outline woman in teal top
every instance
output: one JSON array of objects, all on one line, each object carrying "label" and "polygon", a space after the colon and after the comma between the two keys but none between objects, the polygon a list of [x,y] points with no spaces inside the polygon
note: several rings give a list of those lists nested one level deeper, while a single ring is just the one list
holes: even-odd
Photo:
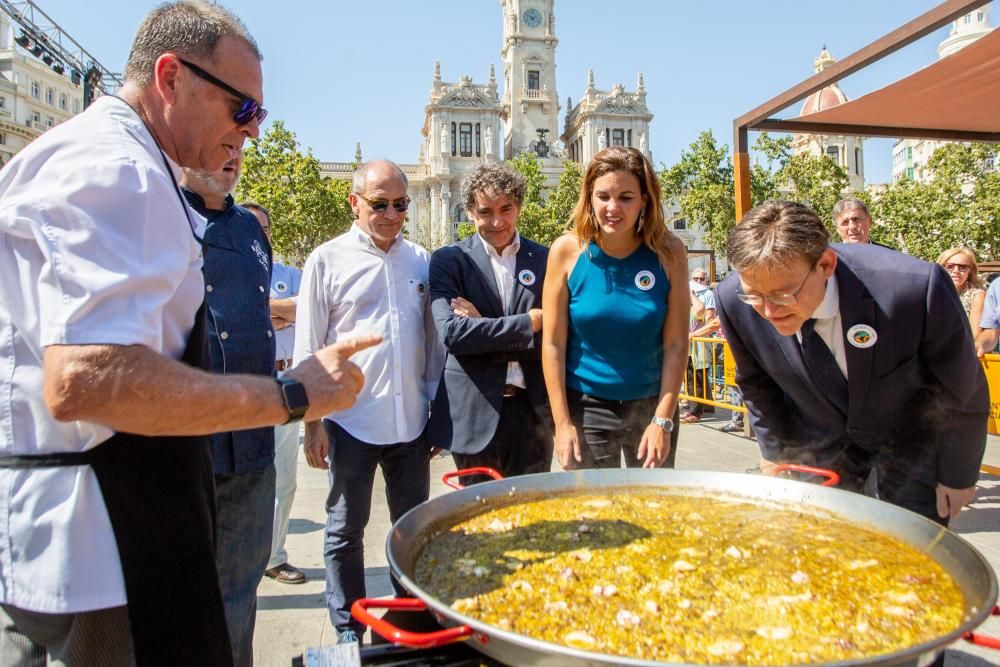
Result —
[{"label": "woman in teal top", "polygon": [[543,370],[556,429],[555,450],[562,467],[620,467],[623,454],[628,467],[658,467],[672,463],[677,434],[673,427],[687,355],[689,296],[686,286],[687,260],[684,245],[666,228],[661,210],[659,182],[651,165],[642,153],[632,148],[612,147],[598,153],[588,166],[573,217],[574,231],[557,239],[550,250],[543,295]]}]

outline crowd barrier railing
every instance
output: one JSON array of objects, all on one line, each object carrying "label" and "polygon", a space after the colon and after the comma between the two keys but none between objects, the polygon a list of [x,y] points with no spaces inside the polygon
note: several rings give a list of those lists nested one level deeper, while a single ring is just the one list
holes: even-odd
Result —
[{"label": "crowd barrier railing", "polygon": [[[990,411],[988,421],[988,433],[1000,435],[1000,354],[991,353],[985,355],[980,359],[987,379],[989,391]],[[984,464],[980,468],[991,475],[1000,476],[1000,467]]]},{"label": "crowd barrier railing", "polygon": [[[747,411],[735,382],[735,363],[725,339],[712,337],[692,337],[689,343],[689,363],[691,367],[686,374],[680,397],[690,403],[696,403],[741,413],[745,415]],[[751,434],[748,420],[744,419],[744,433],[748,438]]]}]

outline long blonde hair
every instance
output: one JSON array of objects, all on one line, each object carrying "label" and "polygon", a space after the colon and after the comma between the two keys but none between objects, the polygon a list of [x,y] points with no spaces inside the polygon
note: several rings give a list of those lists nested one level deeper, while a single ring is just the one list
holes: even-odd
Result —
[{"label": "long blonde hair", "polygon": [[966,288],[970,287],[985,289],[978,272],[978,266],[976,257],[974,252],[971,248],[964,246],[958,246],[945,251],[937,258],[937,264],[944,266],[947,264],[949,259],[956,255],[962,255],[969,263],[971,268],[965,284]]},{"label": "long blonde hair", "polygon": [[652,166],[643,153],[631,147],[613,146],[598,152],[592,159],[585,172],[578,201],[572,214],[573,232],[582,246],[598,240],[601,228],[594,216],[591,200],[595,180],[603,175],[617,171],[627,171],[635,176],[646,199],[642,215],[642,225],[638,232],[643,244],[655,252],[665,270],[673,259],[669,246],[674,235],[666,227],[662,210],[659,180]]}]

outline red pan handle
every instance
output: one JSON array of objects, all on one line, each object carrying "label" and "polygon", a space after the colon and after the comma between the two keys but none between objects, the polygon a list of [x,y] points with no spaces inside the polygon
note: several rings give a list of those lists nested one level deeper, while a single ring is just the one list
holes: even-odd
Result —
[{"label": "red pan handle", "polygon": [[352,616],[358,621],[368,626],[381,637],[396,644],[412,648],[433,648],[468,638],[474,634],[473,629],[466,625],[430,632],[413,632],[400,629],[390,622],[371,614],[368,609],[377,608],[401,611],[423,611],[427,608],[424,602],[415,598],[377,599],[362,598],[353,603],[351,609]]},{"label": "red pan handle", "polygon": [[796,464],[777,464],[767,468],[765,473],[772,476],[776,476],[782,472],[789,471],[794,471],[818,475],[828,478],[820,485],[830,487],[837,486],[840,481],[840,477],[838,473],[828,469]]},{"label": "red pan handle", "polygon": [[[989,636],[974,632],[968,632],[963,635],[963,639],[976,645],[994,649],[1000,650],[1000,638]],[[994,606],[991,613],[995,616],[1000,616],[1000,606]]]},{"label": "red pan handle", "polygon": [[465,487],[457,481],[458,478],[476,475],[486,475],[491,477],[496,480],[501,480],[505,478],[501,473],[494,469],[489,467],[474,467],[448,472],[442,475],[442,482],[454,489],[461,489]]}]

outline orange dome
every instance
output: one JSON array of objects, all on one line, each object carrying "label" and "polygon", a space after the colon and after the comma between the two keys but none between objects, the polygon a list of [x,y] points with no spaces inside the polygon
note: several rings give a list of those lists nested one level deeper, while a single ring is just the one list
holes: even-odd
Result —
[{"label": "orange dome", "polygon": [[802,116],[829,109],[842,104],[848,101],[846,96],[835,83],[834,84],[811,94],[804,102],[800,114]]}]

